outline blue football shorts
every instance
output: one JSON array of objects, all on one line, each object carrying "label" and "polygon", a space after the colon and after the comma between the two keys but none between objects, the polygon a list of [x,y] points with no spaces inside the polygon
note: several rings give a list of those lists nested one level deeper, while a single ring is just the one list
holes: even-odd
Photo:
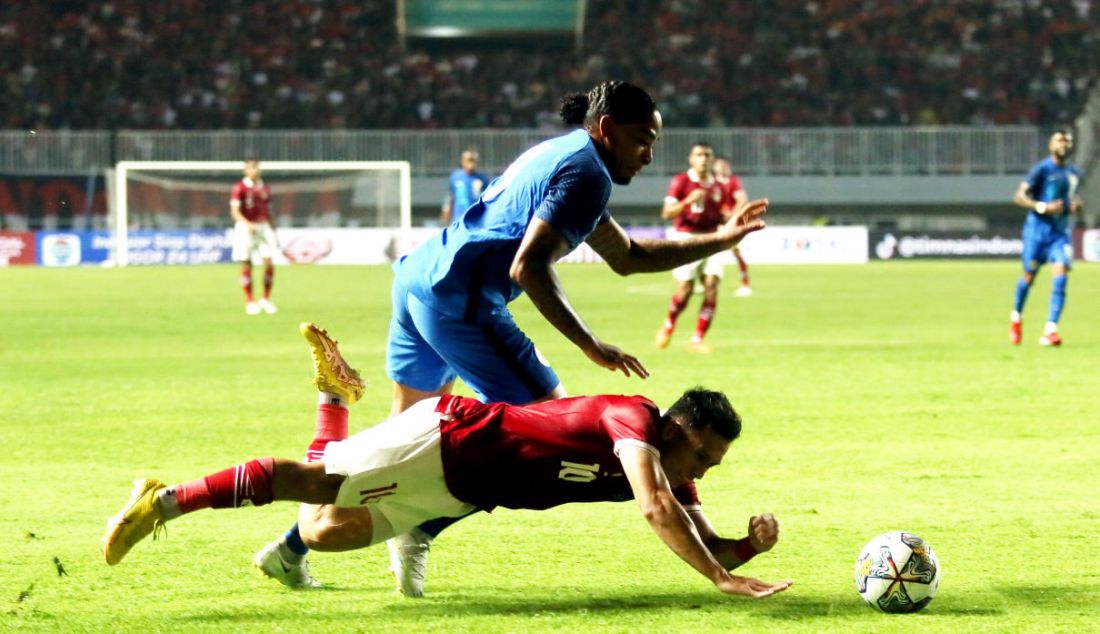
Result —
[{"label": "blue football shorts", "polygon": [[1072,268],[1073,258],[1073,248],[1070,236],[1064,232],[1059,232],[1040,237],[1025,236],[1022,255],[1022,263],[1024,271],[1028,273],[1035,273],[1042,264],[1061,264],[1067,269]]},{"label": "blue football shorts", "polygon": [[472,321],[439,312],[418,299],[396,281],[393,285],[393,309],[387,347],[387,374],[396,383],[425,392],[435,391],[458,377],[484,402],[502,402],[514,404],[525,404],[544,398],[560,384],[558,377],[530,340],[519,328],[508,314]]}]

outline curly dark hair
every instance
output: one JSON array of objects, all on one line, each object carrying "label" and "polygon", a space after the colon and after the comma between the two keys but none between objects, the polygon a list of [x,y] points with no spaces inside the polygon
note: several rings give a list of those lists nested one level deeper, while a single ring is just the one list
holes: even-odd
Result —
[{"label": "curly dark hair", "polygon": [[590,125],[603,115],[608,115],[618,123],[637,123],[646,121],[656,109],[656,103],[645,90],[628,82],[615,80],[601,83],[586,93],[575,92],[566,95],[561,99],[560,115],[567,125]]}]

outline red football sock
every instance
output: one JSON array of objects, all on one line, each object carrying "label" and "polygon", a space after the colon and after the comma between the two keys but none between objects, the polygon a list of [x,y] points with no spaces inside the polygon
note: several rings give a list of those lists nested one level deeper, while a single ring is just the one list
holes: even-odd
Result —
[{"label": "red football sock", "polygon": [[716,299],[707,300],[705,298],[698,317],[696,332],[693,336],[693,340],[698,341],[702,340],[710,326],[715,312],[716,303]]},{"label": "red football sock", "polygon": [[318,407],[314,438],[307,450],[305,458],[306,462],[313,462],[321,459],[324,453],[325,446],[330,442],[344,440],[348,435],[348,408],[338,405],[320,404]]},{"label": "red football sock", "polygon": [[264,299],[269,299],[273,285],[274,273],[274,269],[273,265],[265,266],[263,281],[263,295]]},{"label": "red football sock", "polygon": [[687,297],[682,297],[678,294],[674,294],[671,299],[664,327],[667,330],[671,330],[675,325],[677,319],[687,305]]},{"label": "red football sock", "polygon": [[244,464],[195,480],[174,487],[176,497],[181,513],[187,513],[205,508],[234,508],[251,504],[257,506],[270,503],[273,499],[272,478],[274,467],[274,458],[269,457],[250,461]]},{"label": "red football sock", "polygon": [[251,267],[250,263],[245,263],[242,268],[240,283],[247,301],[251,303],[254,299],[252,288]]}]

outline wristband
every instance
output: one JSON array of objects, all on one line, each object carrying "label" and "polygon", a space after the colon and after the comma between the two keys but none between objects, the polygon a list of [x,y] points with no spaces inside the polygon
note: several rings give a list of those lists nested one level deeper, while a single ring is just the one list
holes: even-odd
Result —
[{"label": "wristband", "polygon": [[741,563],[746,563],[758,554],[758,552],[752,545],[750,539],[746,537],[735,541],[733,547],[733,552],[741,561]]},{"label": "wristband", "polygon": [[1034,210],[1039,214],[1045,214],[1047,206],[1047,202],[1037,202],[1034,207]]}]

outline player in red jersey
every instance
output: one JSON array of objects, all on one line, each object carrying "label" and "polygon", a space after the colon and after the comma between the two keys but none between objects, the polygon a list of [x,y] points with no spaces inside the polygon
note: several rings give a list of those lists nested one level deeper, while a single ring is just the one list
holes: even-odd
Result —
[{"label": "player in red jersey", "polygon": [[[230,201],[230,213],[235,223],[232,253],[232,260],[243,263],[240,282],[246,298],[246,313],[257,314],[262,311],[271,314],[278,311],[270,299],[274,276],[273,255],[278,246],[278,242],[269,208],[271,192],[270,186],[262,181],[259,159],[247,159],[243,171],[244,177],[234,186]],[[252,287],[252,253],[259,254],[264,266],[263,295],[259,302],[255,302]]]},{"label": "player in red jersey", "polygon": [[[731,164],[728,160],[721,158],[716,158],[713,164],[713,169],[716,179],[725,185],[727,192],[726,207],[724,211],[727,216],[731,216],[748,202],[748,195],[737,176],[733,173]],[[749,277],[747,264],[740,253],[739,246],[735,244],[731,251],[738,265],[740,274],[740,285],[735,294],[738,297],[748,297],[752,295],[752,290]]]},{"label": "player in red jersey", "polygon": [[[689,157],[690,170],[673,177],[661,213],[663,219],[673,220],[673,239],[688,239],[695,235],[715,232],[724,222],[728,208],[726,187],[716,179],[713,171],[714,151],[709,144],[700,142],[693,145]],[[701,277],[703,285],[703,301],[698,317],[696,329],[688,345],[689,351],[708,352],[709,348],[703,343],[703,339],[712,322],[716,306],[719,283],[723,274],[722,252],[675,268],[672,275],[679,285],[672,298],[666,319],[655,338],[656,347],[663,349],[668,346],[678,317],[686,307],[693,293],[695,283]]]},{"label": "player in red jersey", "polygon": [[363,383],[340,355],[334,341],[310,323],[301,327],[313,350],[316,386],[322,391],[311,455],[322,454],[318,462],[263,458],[170,488],[155,480],[139,480],[126,507],[109,521],[103,549],[107,564],[117,565],[137,542],[180,515],[202,509],[262,505],[277,500],[302,502],[299,523],[302,536],[312,549],[336,551],[371,546],[436,517],[461,517],[481,508],[547,509],[564,503],[636,500],[654,532],[673,551],[725,593],[761,598],[786,589],[791,582],[769,583],[728,573],[777,543],[779,527],[771,513],[751,517],[746,538],[721,538],[703,513],[693,483],[722,461],[732,441],[740,435],[742,421],[723,394],[697,388],[687,391],[666,413],[642,396],[600,396],[567,398],[523,406],[485,403],[451,394],[425,400],[380,424],[347,438],[348,409],[362,395]]}]

